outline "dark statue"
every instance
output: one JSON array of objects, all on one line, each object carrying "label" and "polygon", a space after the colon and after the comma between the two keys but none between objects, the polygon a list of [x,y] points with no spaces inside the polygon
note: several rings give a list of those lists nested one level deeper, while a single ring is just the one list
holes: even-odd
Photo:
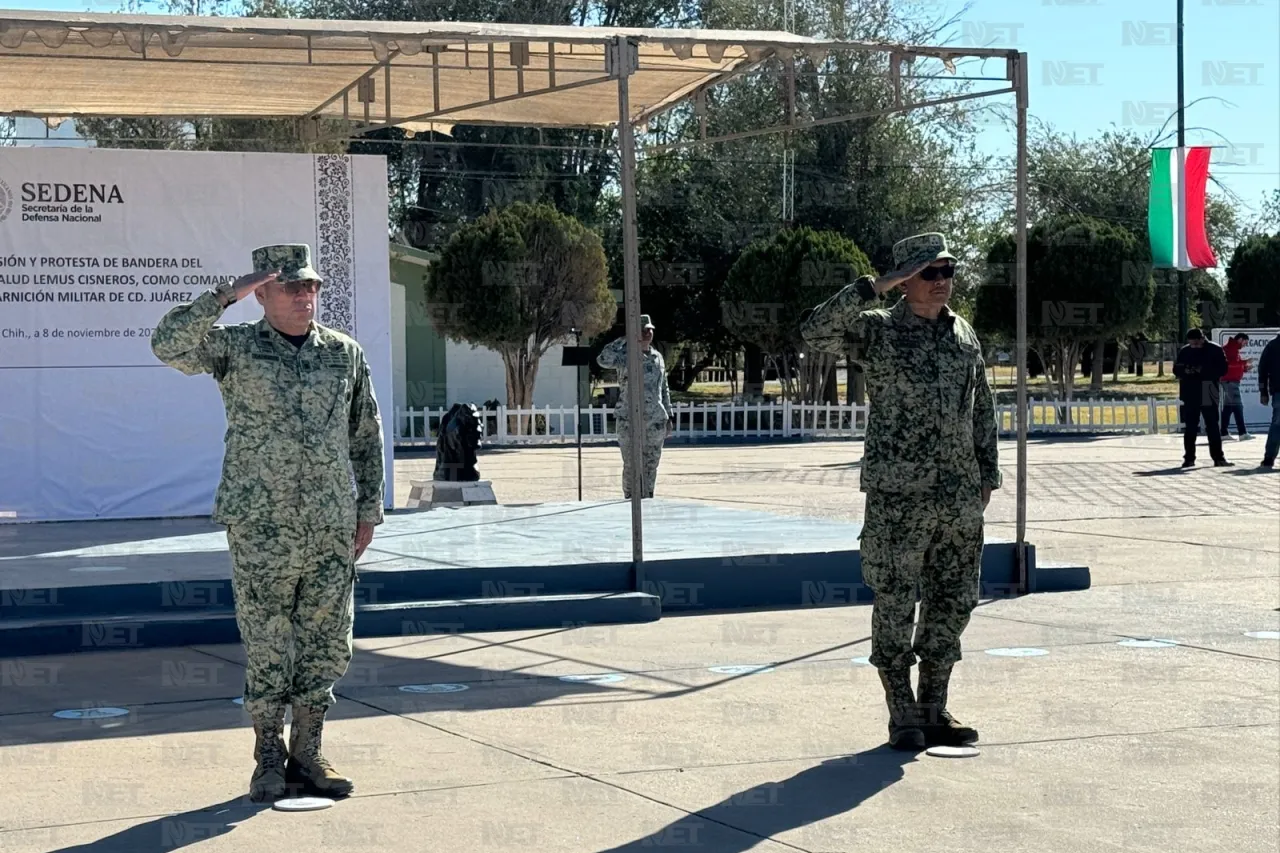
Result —
[{"label": "dark statue", "polygon": [[481,441],[481,431],[478,411],[474,405],[457,403],[441,419],[436,448],[436,463],[433,476],[435,481],[474,482],[479,480],[480,476],[476,468],[478,447]]}]

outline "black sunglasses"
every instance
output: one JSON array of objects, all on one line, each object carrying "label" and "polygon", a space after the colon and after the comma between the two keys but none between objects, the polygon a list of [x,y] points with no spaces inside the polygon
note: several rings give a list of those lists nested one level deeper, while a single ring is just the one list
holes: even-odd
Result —
[{"label": "black sunglasses", "polygon": [[954,277],[956,267],[954,264],[950,264],[942,267],[926,267],[920,274],[922,279],[926,281],[933,281],[940,278],[945,279],[949,279]]},{"label": "black sunglasses", "polygon": [[290,281],[279,284],[280,286],[289,296],[295,296],[304,292],[316,294],[320,293],[322,288],[322,282],[311,280],[304,280],[300,281]]}]

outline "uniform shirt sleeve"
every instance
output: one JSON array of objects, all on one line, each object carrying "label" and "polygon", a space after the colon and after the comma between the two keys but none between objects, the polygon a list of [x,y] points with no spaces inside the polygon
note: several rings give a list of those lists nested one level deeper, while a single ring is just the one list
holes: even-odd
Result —
[{"label": "uniform shirt sleeve", "polygon": [[994,397],[989,383],[984,365],[980,362],[974,366],[975,376],[975,396],[973,410],[973,431],[976,457],[978,461],[981,480],[981,485],[985,488],[997,489],[1002,486],[1002,474],[999,467],[998,450],[998,433],[995,417]]},{"label": "uniform shirt sleeve", "polygon": [[617,369],[625,367],[627,355],[626,338],[622,337],[608,344],[597,357],[597,361],[600,366],[607,369]]},{"label": "uniform shirt sleeve", "polygon": [[874,279],[869,276],[862,276],[802,317],[801,336],[811,348],[825,353],[842,354],[851,344],[855,345],[865,343],[865,325],[862,321],[863,312],[873,307],[879,300],[874,288]]},{"label": "uniform shirt sleeve", "polygon": [[190,303],[177,306],[171,310],[160,320],[151,337],[151,350],[162,362],[188,375],[208,373],[220,380],[227,372],[229,361],[229,335],[226,327],[214,325],[225,310],[212,290],[202,294]]},{"label": "uniform shirt sleeve", "polygon": [[349,420],[349,436],[350,458],[357,488],[357,522],[379,524],[384,520],[383,510],[385,477],[383,431],[368,364],[361,351],[358,357],[357,374]]},{"label": "uniform shirt sleeve", "polygon": [[666,367],[665,362],[659,353],[659,362],[661,374],[660,386],[661,390],[661,401],[664,411],[669,419],[674,415],[673,410]]}]

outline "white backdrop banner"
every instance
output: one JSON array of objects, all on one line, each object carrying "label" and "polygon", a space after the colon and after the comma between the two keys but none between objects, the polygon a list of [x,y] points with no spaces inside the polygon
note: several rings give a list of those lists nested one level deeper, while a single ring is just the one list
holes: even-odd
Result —
[{"label": "white backdrop banner", "polygon": [[[1212,330],[1211,339],[1214,343],[1224,347],[1228,341],[1238,333],[1246,333],[1251,339],[1241,349],[1240,356],[1251,363],[1240,384],[1245,421],[1249,426],[1266,425],[1271,422],[1272,414],[1271,407],[1261,405],[1258,377],[1258,363],[1263,350],[1280,332],[1280,328],[1224,328]],[[1230,426],[1234,432],[1236,426],[1233,420]]]},{"label": "white backdrop banner", "polygon": [[[225,280],[251,271],[251,249],[266,244],[309,242],[316,267],[326,280],[320,301],[318,322],[356,337],[367,354],[386,430],[387,506],[392,506],[392,384],[386,170],[382,157],[0,148],[0,520],[29,521],[196,516],[210,514],[220,474],[226,421],[218,388],[211,376],[189,377],[157,361],[148,336],[165,312]],[[263,314],[255,300],[232,305],[220,323],[256,322]]]}]

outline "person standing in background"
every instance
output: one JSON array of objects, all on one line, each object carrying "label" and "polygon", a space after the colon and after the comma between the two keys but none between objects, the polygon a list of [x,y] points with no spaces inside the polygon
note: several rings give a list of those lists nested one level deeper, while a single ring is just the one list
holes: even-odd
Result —
[{"label": "person standing in background", "polygon": [[1200,329],[1191,329],[1187,334],[1187,344],[1179,351],[1173,369],[1174,374],[1180,381],[1181,414],[1184,426],[1184,457],[1182,468],[1195,467],[1196,447],[1200,421],[1204,420],[1212,459],[1216,467],[1232,467],[1224,456],[1219,428],[1219,408],[1221,396],[1220,380],[1228,368],[1222,348],[1206,340]]},{"label": "person standing in background", "polygon": [[1244,407],[1241,395],[1240,384],[1251,365],[1251,361],[1241,358],[1240,351],[1250,339],[1246,333],[1238,333],[1228,340],[1223,349],[1227,368],[1222,380],[1222,399],[1220,431],[1224,439],[1228,437],[1231,418],[1234,414],[1239,440],[1245,440],[1253,437],[1248,433],[1244,418]]},{"label": "person standing in background", "polygon": [[641,337],[639,341],[643,374],[639,389],[643,396],[643,425],[629,424],[629,394],[633,387],[627,375],[628,343],[625,336],[614,341],[605,347],[597,358],[599,366],[617,371],[620,391],[616,413],[616,427],[623,460],[623,494],[629,499],[632,493],[632,441],[642,441],[643,498],[653,498],[655,490],[656,479],[665,440],[671,433],[671,423],[674,416],[664,358],[653,345],[655,328],[649,315],[640,315]]},{"label": "person standing in background", "polygon": [[1258,374],[1261,405],[1272,407],[1272,414],[1261,467],[1267,469],[1273,469],[1280,446],[1280,333],[1264,349],[1258,361]]}]

